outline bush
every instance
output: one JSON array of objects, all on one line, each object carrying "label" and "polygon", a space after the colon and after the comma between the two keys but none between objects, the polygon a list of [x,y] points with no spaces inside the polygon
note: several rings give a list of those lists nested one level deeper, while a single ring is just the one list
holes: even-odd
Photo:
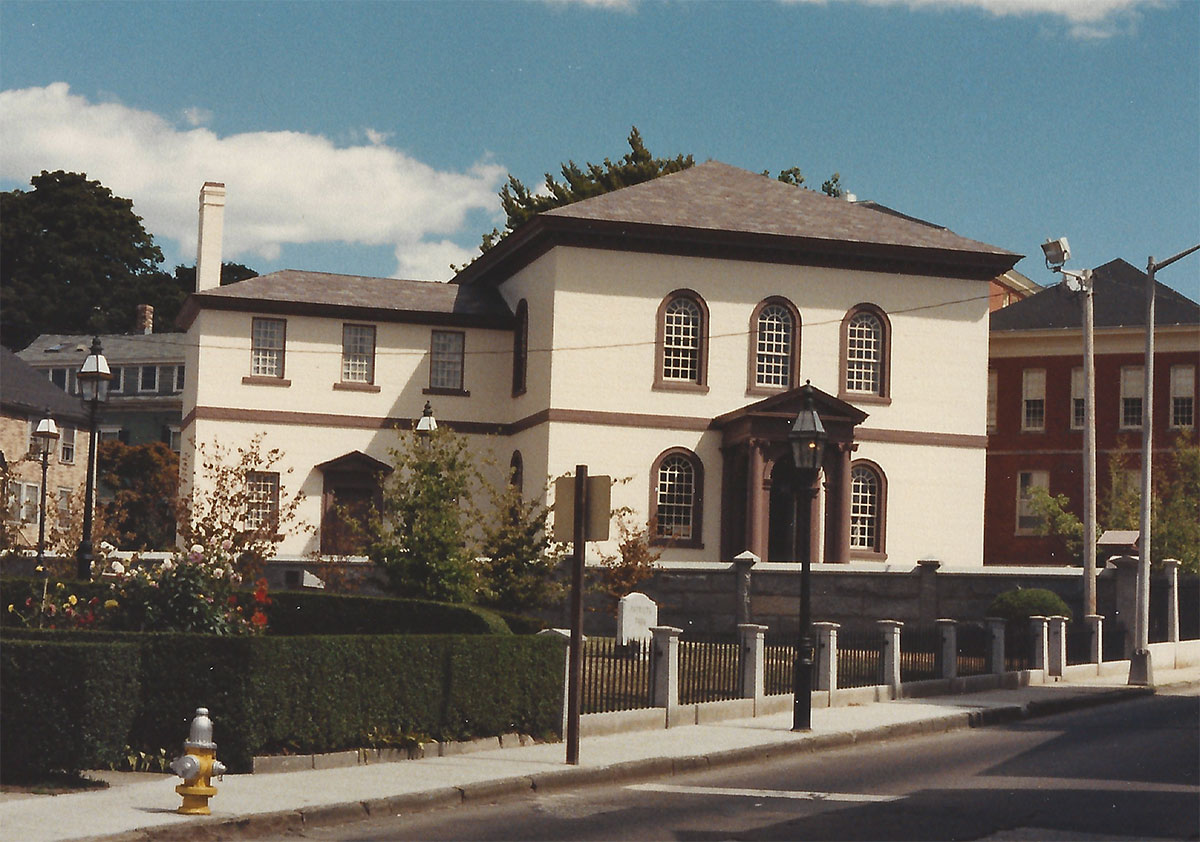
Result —
[{"label": "bush", "polygon": [[987,616],[998,617],[1011,622],[1027,619],[1032,616],[1064,616],[1071,620],[1072,614],[1065,601],[1057,594],[1049,590],[1038,588],[1010,590],[997,595],[989,607]]},{"label": "bush", "polygon": [[477,607],[420,600],[304,592],[272,593],[272,604],[267,608],[268,632],[272,635],[376,634],[510,634],[509,626],[497,614]]},{"label": "bush", "polygon": [[140,666],[139,646],[127,643],[54,642],[7,639],[0,653],[0,707],[3,711],[3,727],[0,731],[0,762],[5,775],[61,770],[70,773],[115,762],[121,757],[139,707],[138,691]]},{"label": "bush", "polygon": [[[452,739],[498,735],[514,731],[546,736],[559,731],[563,688],[561,643],[543,638],[511,635],[377,635],[312,637],[214,636],[192,634],[27,630],[5,630],[3,692],[5,766],[9,760],[9,741],[21,743],[25,720],[42,716],[41,730],[63,732],[64,747],[49,752],[41,747],[13,757],[35,763],[79,755],[84,768],[116,759],[105,754],[114,746],[118,754],[125,744],[148,754],[178,755],[197,706],[210,708],[219,757],[235,772],[250,771],[253,755],[281,750],[323,752],[355,748],[372,743],[372,735],[416,735]],[[60,697],[85,706],[61,720],[45,711],[70,710]],[[122,652],[104,659],[56,654],[61,652]],[[78,743],[99,740],[105,750],[79,751]],[[45,743],[55,737],[51,734],[30,742]]]}]

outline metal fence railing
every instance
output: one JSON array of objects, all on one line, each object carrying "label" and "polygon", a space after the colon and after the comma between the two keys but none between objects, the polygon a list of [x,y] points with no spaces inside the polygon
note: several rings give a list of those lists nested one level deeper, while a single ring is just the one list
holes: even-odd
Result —
[{"label": "metal fence railing", "polygon": [[970,676],[988,674],[991,670],[991,633],[987,626],[975,623],[962,623],[957,626],[957,675],[962,676]]},{"label": "metal fence railing", "polygon": [[882,653],[883,639],[879,629],[860,629],[844,628],[838,631],[838,646],[837,683],[838,687],[860,687],[878,685],[882,680]]},{"label": "metal fence railing", "polygon": [[940,665],[941,637],[939,629],[935,626],[926,626],[906,625],[901,629],[900,642],[900,680],[904,682],[934,679],[940,677]]},{"label": "metal fence railing", "polygon": [[1008,622],[1005,627],[1005,671],[1014,671],[1027,670],[1031,668],[1034,639],[1028,622]]},{"label": "metal fence railing", "polygon": [[741,645],[732,637],[684,637],[679,640],[679,704],[690,704],[740,698]]},{"label": "metal fence railing", "polygon": [[582,713],[595,713],[637,709],[653,707],[650,692],[651,645],[649,640],[631,642],[621,647],[615,638],[588,638],[583,645]]},{"label": "metal fence railing", "polygon": [[796,637],[765,638],[764,645],[764,694],[769,695],[778,695],[794,692],[794,665],[796,645]]}]

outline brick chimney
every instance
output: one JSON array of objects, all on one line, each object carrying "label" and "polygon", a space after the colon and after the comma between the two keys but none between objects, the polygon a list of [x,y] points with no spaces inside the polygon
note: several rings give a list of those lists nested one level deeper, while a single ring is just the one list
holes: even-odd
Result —
[{"label": "brick chimney", "polygon": [[153,332],[154,306],[146,304],[139,304],[136,308],[135,333],[150,334]]},{"label": "brick chimney", "polygon": [[224,183],[205,182],[201,190],[199,200],[199,223],[196,274],[196,293],[220,287],[222,256],[223,216],[226,197],[226,192]]}]

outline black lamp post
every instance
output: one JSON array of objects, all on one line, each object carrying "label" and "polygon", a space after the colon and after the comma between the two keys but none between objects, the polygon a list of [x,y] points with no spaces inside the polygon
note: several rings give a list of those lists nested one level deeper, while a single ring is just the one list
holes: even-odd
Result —
[{"label": "black lamp post", "polygon": [[810,564],[811,560],[811,504],[817,493],[816,479],[819,473],[828,436],[814,407],[813,388],[807,381],[802,390],[804,394],[804,408],[799,414],[788,436],[796,469],[796,531],[795,546],[802,559],[799,628],[799,636],[794,667],[793,731],[811,731],[811,692],[814,652],[812,633]]},{"label": "black lamp post", "polygon": [[90,352],[77,375],[84,402],[89,405],[89,444],[82,537],[77,554],[77,579],[89,579],[93,553],[92,529],[97,450],[97,416],[99,403],[107,398],[107,385],[112,376],[106,359],[102,353],[101,343],[98,336],[93,338]]},{"label": "black lamp post", "polygon": [[49,455],[60,435],[56,423],[51,417],[47,408],[45,417],[38,422],[33,435],[37,443],[38,451],[41,463],[41,483],[39,512],[38,565],[39,572],[45,572],[45,531],[47,488],[48,464]]},{"label": "black lamp post", "polygon": [[426,401],[422,414],[416,425],[415,430],[417,434],[427,437],[437,429],[437,424],[430,401]]}]

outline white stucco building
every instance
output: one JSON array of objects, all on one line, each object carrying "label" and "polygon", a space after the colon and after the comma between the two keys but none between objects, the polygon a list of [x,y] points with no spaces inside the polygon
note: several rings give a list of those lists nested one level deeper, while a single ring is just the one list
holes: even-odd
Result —
[{"label": "white stucco building", "polygon": [[952,565],[982,565],[989,282],[1011,269],[1019,256],[875,205],[835,199],[713,161],[691,169],[544,213],[510,235],[447,284],[284,271],[218,288],[221,187],[207,184],[203,194],[198,288],[183,312],[193,348],[184,400],[184,449],[198,441],[236,444],[260,432],[285,453],[290,475],[256,477],[269,505],[275,482],[293,482],[308,495],[301,515],[318,530],[289,538],[280,551],[291,556],[331,546],[330,506],[368,494],[373,470],[395,442],[394,425],[411,425],[429,399],[441,424],[487,439],[499,460],[520,466],[526,493],[539,493],[543,480],[587,463],[591,473],[633,478],[613,489],[613,506],[629,506],[654,523],[668,560],[717,562],[749,549],[766,560],[791,560],[791,469],[785,436],[801,405],[798,390],[807,380],[819,391],[817,407],[832,438],[817,502],[813,548],[823,562],[940,559]]}]

